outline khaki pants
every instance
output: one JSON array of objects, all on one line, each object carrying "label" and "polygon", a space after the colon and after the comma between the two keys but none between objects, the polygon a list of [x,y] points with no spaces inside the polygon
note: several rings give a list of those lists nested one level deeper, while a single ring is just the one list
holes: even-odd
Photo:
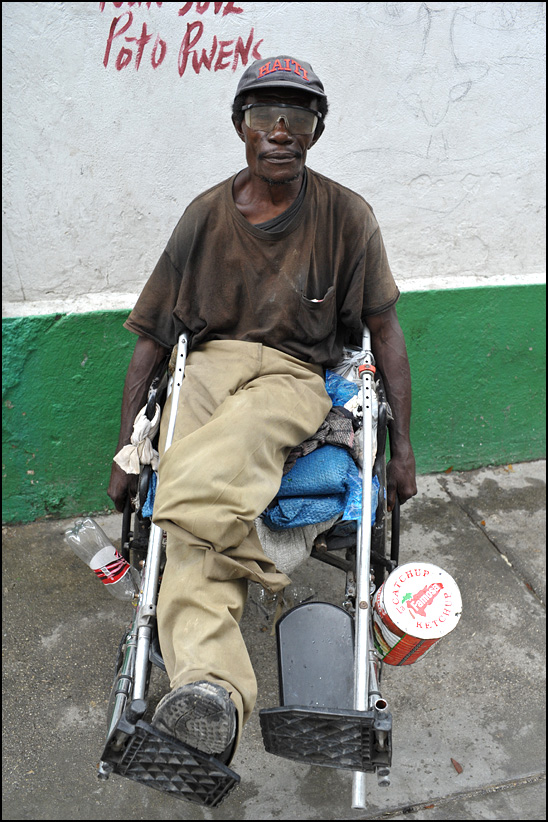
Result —
[{"label": "khaki pants", "polygon": [[160,645],[172,689],[203,678],[220,684],[230,692],[239,714],[239,733],[253,710],[257,693],[256,679],[239,626],[247,594],[247,580],[255,580],[274,593],[291,582],[264,554],[253,523],[279,491],[284,463],[290,449],[317,431],[331,407],[321,369],[260,344],[237,341],[212,341],[189,353],[182,386],[173,443],[162,455],[171,405],[169,398],[163,413],[160,441],[161,456],[153,521],[167,532],[167,559],[158,602],[158,620]]}]

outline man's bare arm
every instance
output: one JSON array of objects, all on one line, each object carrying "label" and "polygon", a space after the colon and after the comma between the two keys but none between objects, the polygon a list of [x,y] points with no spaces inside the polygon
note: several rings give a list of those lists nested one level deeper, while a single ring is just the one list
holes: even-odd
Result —
[{"label": "man's bare arm", "polygon": [[[140,409],[146,404],[149,388],[161,362],[169,355],[170,351],[149,338],[139,336],[127,372],[122,400],[120,433],[116,453],[124,446],[130,443],[135,418]],[[136,494],[137,476],[127,474],[113,461],[111,472],[110,481],[107,493],[119,511],[123,511],[128,493]]]},{"label": "man's bare arm", "polygon": [[394,419],[389,422],[390,448],[391,458],[387,468],[387,501],[388,511],[393,509],[397,495],[401,504],[417,493],[415,474],[415,460],[410,439],[411,397],[411,377],[405,341],[394,307],[381,314],[368,316],[364,319],[371,333],[371,345],[376,364],[383,376],[387,396]]}]

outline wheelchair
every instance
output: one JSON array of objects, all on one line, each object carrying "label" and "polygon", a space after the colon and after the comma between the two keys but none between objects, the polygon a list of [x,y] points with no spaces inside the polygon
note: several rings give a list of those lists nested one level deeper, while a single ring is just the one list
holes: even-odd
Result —
[{"label": "wheelchair", "polygon": [[[342,605],[308,600],[292,608],[276,621],[280,705],[258,712],[264,746],[268,753],[306,764],[353,771],[352,808],[366,808],[365,774],[376,774],[380,785],[388,786],[392,753],[392,716],[380,691],[382,660],[375,650],[373,628],[373,599],[376,591],[399,562],[399,502],[389,515],[386,505],[386,443],[390,411],[380,373],[375,370],[369,331],[364,326],[362,348],[358,353],[362,426],[361,516],[354,522],[337,522],[315,538],[310,557],[343,572],[345,583]],[[196,751],[144,721],[151,670],[154,665],[165,672],[156,627],[156,605],[165,557],[165,535],[143,511],[152,479],[151,466],[143,466],[139,479],[137,514],[128,504],[123,515],[121,553],[141,574],[140,590],[133,603],[133,621],[122,637],[116,660],[116,672],[109,703],[106,740],[97,774],[103,780],[113,773],[202,806],[216,808],[240,782],[239,775],[212,756]],[[169,381],[166,373],[152,381],[145,413],[150,421],[166,396],[173,392],[172,409],[167,429],[166,450],[171,444],[188,349],[188,338],[184,333],[179,339],[174,369]],[[374,479],[378,488],[376,511],[370,488]],[[376,429],[376,457],[372,457]],[[376,426],[373,419],[374,405],[377,409]]]}]

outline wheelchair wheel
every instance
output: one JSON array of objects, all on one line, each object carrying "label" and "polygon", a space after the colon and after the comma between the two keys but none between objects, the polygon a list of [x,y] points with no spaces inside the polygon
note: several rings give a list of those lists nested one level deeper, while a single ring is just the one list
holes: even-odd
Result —
[{"label": "wheelchair wheel", "polygon": [[390,561],[387,555],[387,536],[388,516],[386,498],[386,459],[384,454],[376,467],[375,473],[379,481],[380,489],[375,521],[372,527],[371,536],[371,567],[376,588],[380,587],[390,570]]},{"label": "wheelchair wheel", "polygon": [[375,522],[372,527],[371,540],[371,566],[374,577],[375,587],[378,588],[397,564],[397,551],[394,550],[395,536],[399,534],[399,505],[397,504],[391,516],[391,528],[392,536],[391,551],[388,550],[388,532],[389,516],[386,497],[387,469],[386,449],[388,434],[388,420],[391,412],[387,400],[381,375],[378,373],[375,385],[378,403],[377,446],[377,454],[373,468],[373,474],[378,480],[380,488]]}]

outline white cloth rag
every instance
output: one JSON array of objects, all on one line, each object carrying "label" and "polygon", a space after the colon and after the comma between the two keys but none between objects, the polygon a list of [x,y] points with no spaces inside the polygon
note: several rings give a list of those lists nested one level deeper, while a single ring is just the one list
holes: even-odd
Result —
[{"label": "white cloth rag", "polygon": [[146,405],[142,408],[135,419],[133,431],[129,445],[124,446],[112,459],[128,474],[139,474],[141,465],[151,465],[154,471],[158,471],[159,454],[153,447],[151,441],[156,434],[160,425],[161,407],[156,403],[154,419],[150,420],[146,417]]},{"label": "white cloth rag", "polygon": [[259,517],[254,523],[265,555],[274,562],[278,570],[288,575],[308,558],[311,552],[315,538],[320,534],[330,529],[338,520],[338,516],[326,522],[275,531],[270,530]]}]

